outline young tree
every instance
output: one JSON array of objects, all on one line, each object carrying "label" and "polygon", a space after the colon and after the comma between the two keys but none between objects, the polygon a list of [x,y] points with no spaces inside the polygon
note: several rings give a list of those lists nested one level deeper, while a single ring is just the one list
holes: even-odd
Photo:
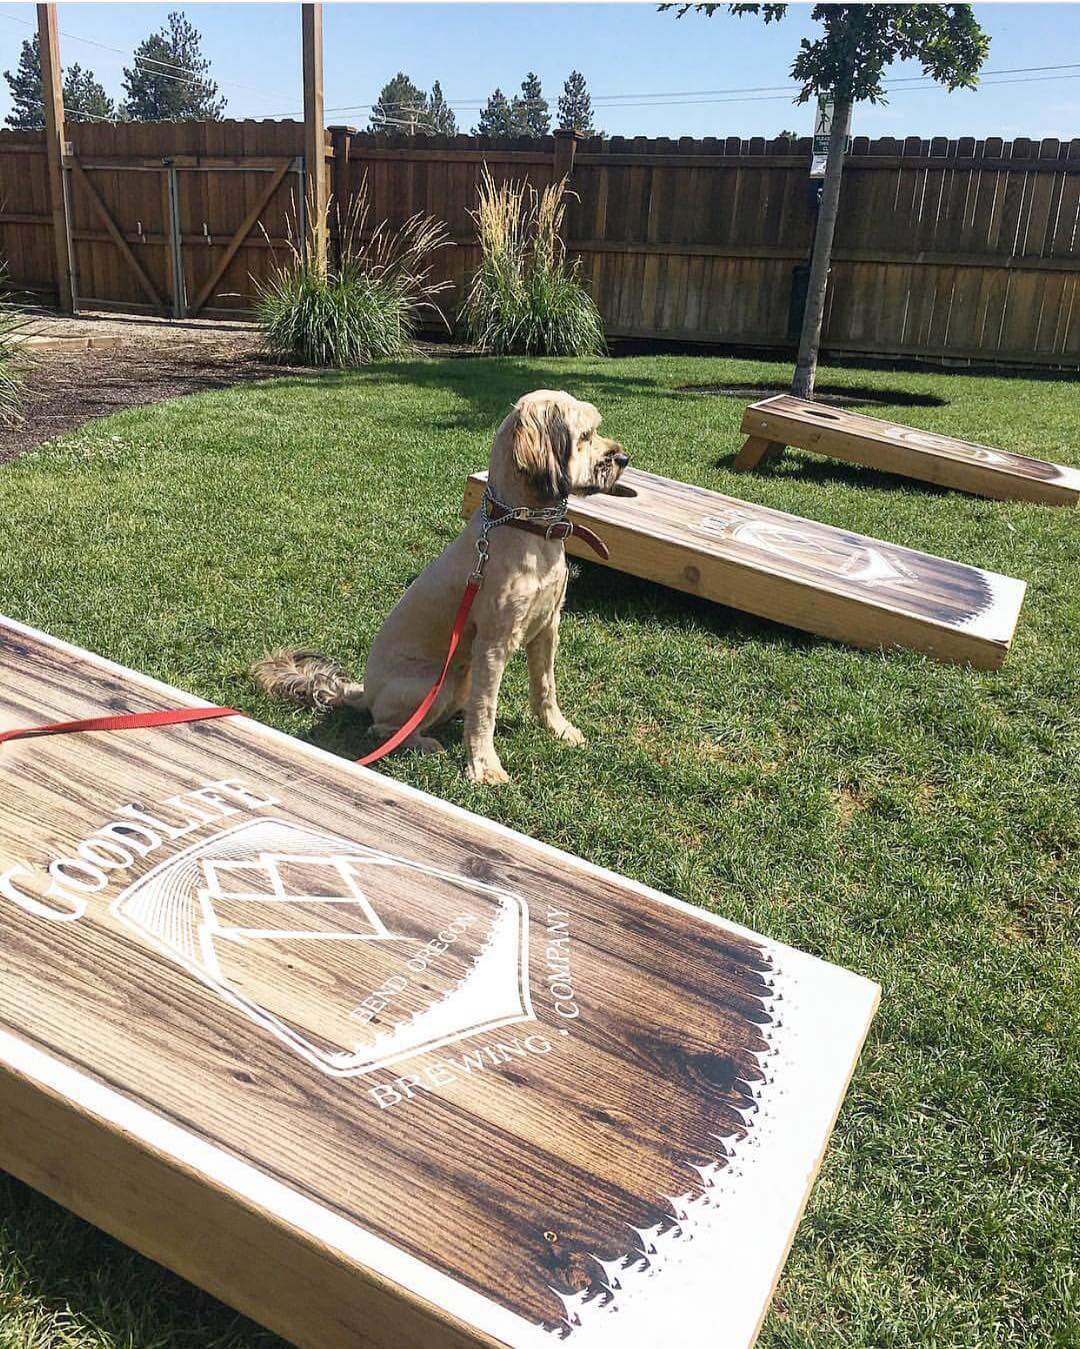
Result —
[{"label": "young tree", "polygon": [[478,122],[473,131],[474,135],[505,137],[520,134],[515,128],[515,110],[498,87],[490,96],[480,114]]},{"label": "young tree", "polygon": [[[40,127],[44,117],[40,63],[39,40],[36,35],[23,41],[16,73],[5,71],[4,76],[10,88],[13,107],[6,120],[10,127],[22,129]],[[89,121],[115,117],[115,106],[91,71],[82,69],[77,63],[66,69],[63,80],[63,103],[69,121]]]},{"label": "young tree", "polygon": [[430,129],[432,134],[452,136],[457,134],[457,125],[455,116],[452,110],[446,102],[439,81],[435,81],[428,103]]},{"label": "young tree", "polygon": [[525,133],[533,137],[544,137],[550,132],[550,115],[549,104],[543,96],[541,82],[538,76],[533,72],[529,72],[521,86],[521,99],[526,129]]},{"label": "young tree", "polygon": [[369,130],[413,135],[430,131],[431,119],[427,96],[407,75],[399,71],[382,89],[370,116]]},{"label": "young tree", "polygon": [[587,134],[595,134],[591,102],[587,89],[585,77],[576,70],[571,72],[564,85],[563,92],[558,101],[559,128],[563,130],[573,130]]},{"label": "young tree", "polygon": [[[844,154],[854,102],[885,103],[884,73],[895,60],[918,60],[925,74],[951,90],[974,87],[989,48],[989,40],[980,27],[970,4],[816,4],[810,14],[823,27],[821,37],[802,39],[790,73],[801,86],[796,102],[803,103],[820,96],[832,102],[834,109],[801,337],[792,387],[795,396],[810,399],[813,394],[833,240],[838,212]],[[726,6],[734,15],[760,15],[767,24],[784,18],[787,4],[735,4]],[[677,5],[679,18],[691,8],[711,15],[725,6],[715,4]]]},{"label": "young tree", "polygon": [[124,85],[126,96],[121,112],[130,119],[137,121],[175,120],[219,120],[225,110],[226,100],[218,97],[218,86],[206,76],[211,64],[202,54],[200,34],[180,10],[171,12],[162,29],[146,38],[135,50],[133,67],[124,69]]}]

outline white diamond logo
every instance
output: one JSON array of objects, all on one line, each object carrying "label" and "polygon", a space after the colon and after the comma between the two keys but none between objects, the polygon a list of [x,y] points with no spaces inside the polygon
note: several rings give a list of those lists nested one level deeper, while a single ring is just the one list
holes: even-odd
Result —
[{"label": "white diamond logo", "polygon": [[528,908],[523,898],[506,889],[274,818],[242,824],[193,846],[149,872],[114,901],[111,912],[141,938],[317,1067],[335,1076],[355,1076],[533,1016],[528,987]]}]

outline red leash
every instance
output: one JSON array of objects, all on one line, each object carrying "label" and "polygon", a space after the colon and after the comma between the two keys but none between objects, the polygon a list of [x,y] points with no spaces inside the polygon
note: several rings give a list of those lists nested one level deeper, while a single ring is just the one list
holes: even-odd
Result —
[{"label": "red leash", "polygon": [[125,714],[46,724],[9,730],[0,732],[0,743],[28,738],[73,732],[126,730],[160,726],[213,719],[240,714],[236,709],[212,706],[178,709],[170,709],[132,714]]},{"label": "red leash", "polygon": [[378,761],[393,751],[418,729],[440,693],[467,622],[472,605],[482,583],[480,577],[475,574],[468,581],[455,618],[447,653],[442,669],[435,682],[415,712],[386,742],[375,750],[355,761],[359,766],[366,766]]},{"label": "red leash", "polygon": [[[0,744],[8,741],[75,732],[132,730],[214,719],[241,714],[235,708],[206,706],[107,716],[0,731]],[[402,744],[421,724],[441,691],[468,619],[473,602],[481,586],[477,577],[470,577],[456,615],[445,660],[440,674],[416,711],[384,744],[356,761],[360,766],[367,766],[380,760]]]}]

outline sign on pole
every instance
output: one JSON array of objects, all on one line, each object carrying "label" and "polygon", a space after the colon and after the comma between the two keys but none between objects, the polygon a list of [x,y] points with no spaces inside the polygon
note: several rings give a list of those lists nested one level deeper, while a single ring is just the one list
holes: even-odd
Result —
[{"label": "sign on pole", "polygon": [[[813,139],[812,160],[809,177],[814,178],[824,178],[831,131],[834,113],[834,101],[819,97],[817,107]],[[845,152],[849,152],[851,147],[851,137],[847,136]]]}]

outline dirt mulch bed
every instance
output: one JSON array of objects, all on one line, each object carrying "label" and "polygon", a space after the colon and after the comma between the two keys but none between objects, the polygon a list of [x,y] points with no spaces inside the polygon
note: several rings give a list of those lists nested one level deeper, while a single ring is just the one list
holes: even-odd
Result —
[{"label": "dirt mulch bed", "polygon": [[175,397],[298,372],[295,368],[272,363],[262,356],[252,335],[246,334],[189,342],[147,340],[126,342],[118,348],[52,352],[26,358],[27,399],[21,423],[0,429],[0,463],[74,429],[89,421],[129,407],[144,405]]}]

